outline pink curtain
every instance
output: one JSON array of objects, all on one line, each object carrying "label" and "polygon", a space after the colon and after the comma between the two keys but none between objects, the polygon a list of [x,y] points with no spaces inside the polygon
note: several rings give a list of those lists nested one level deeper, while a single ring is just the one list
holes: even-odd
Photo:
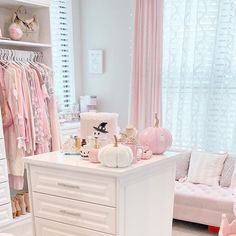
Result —
[{"label": "pink curtain", "polygon": [[161,85],[162,63],[162,43],[163,21],[163,0],[136,0],[135,12],[134,33],[133,63],[132,68],[131,98],[130,118],[129,122],[140,130],[146,127],[154,125],[154,114],[157,112],[161,122]]}]

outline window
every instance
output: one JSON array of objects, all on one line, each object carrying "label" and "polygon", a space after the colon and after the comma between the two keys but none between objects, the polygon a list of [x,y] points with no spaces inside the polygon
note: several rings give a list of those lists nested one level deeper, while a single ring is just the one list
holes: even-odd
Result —
[{"label": "window", "polygon": [[165,0],[164,21],[163,84],[163,118],[164,126],[172,131],[175,146],[186,146],[191,147],[195,146],[212,151],[225,150],[236,151],[236,4],[235,0]]},{"label": "window", "polygon": [[73,36],[72,13],[72,0],[52,0],[51,5],[51,27],[52,33],[53,63],[55,90],[58,101],[61,109],[65,109],[71,106],[75,101],[74,71],[74,66],[73,43]]}]

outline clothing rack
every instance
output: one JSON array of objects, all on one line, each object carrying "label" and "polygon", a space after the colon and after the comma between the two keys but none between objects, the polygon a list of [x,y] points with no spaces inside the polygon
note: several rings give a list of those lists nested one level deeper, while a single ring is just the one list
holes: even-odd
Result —
[{"label": "clothing rack", "polygon": [[53,73],[51,68],[43,62],[43,53],[39,51],[26,51],[0,48],[0,81],[2,96],[0,96],[0,105],[2,109],[3,119],[5,149],[7,158],[10,187],[15,190],[22,190],[24,186],[24,168],[23,157],[39,154],[52,151],[56,151],[60,149],[60,136],[56,102],[53,89]]},{"label": "clothing rack", "polygon": [[29,62],[42,62],[43,58],[43,53],[40,51],[26,51],[20,50],[4,49],[0,48],[0,60],[8,61],[12,61]]}]

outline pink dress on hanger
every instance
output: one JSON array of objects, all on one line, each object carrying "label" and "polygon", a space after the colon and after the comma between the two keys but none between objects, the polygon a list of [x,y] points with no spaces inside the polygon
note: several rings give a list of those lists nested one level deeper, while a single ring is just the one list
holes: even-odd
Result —
[{"label": "pink dress on hanger", "polygon": [[48,118],[50,123],[51,141],[51,151],[56,151],[60,150],[61,146],[60,131],[59,119],[57,109],[56,101],[54,93],[54,91],[53,74],[51,69],[45,65],[40,63],[38,65],[41,69],[41,80],[42,78],[44,84],[42,88],[44,92],[45,96],[45,100],[48,110]]},{"label": "pink dress on hanger", "polygon": [[49,92],[49,99],[47,100],[48,102],[48,111],[49,113],[51,130],[52,140],[51,147],[52,145],[52,151],[56,151],[60,150],[61,146],[61,141],[60,136],[61,138],[60,131],[60,126],[58,114],[57,109],[56,101],[53,88],[54,88],[53,74],[52,73],[48,68],[44,68],[47,70],[48,77],[47,75],[49,85],[50,87],[48,88]]},{"label": "pink dress on hanger", "polygon": [[17,190],[21,190],[23,188],[24,180],[23,176],[24,174],[24,167],[23,158],[25,155],[24,147],[23,143],[24,135],[24,131],[23,116],[24,116],[22,107],[19,105],[19,101],[22,101],[22,96],[19,100],[19,95],[22,91],[21,88],[21,84],[17,80],[17,76],[20,76],[19,72],[13,65],[8,65],[7,69],[4,72],[3,78],[5,86],[6,91],[7,99],[13,118],[13,125],[7,128],[4,128],[5,145],[6,149],[6,155],[8,163],[8,167],[9,175],[10,186]]},{"label": "pink dress on hanger", "polygon": [[22,190],[24,183],[24,167],[23,156],[32,155],[52,151],[60,150],[60,132],[58,114],[53,89],[53,79],[51,69],[43,64],[34,64],[28,65],[12,63],[8,62],[5,68],[0,67],[0,81],[4,86],[4,91],[6,91],[6,98],[12,114],[13,123],[4,129],[6,156],[8,161],[9,177],[10,186],[17,190]]},{"label": "pink dress on hanger", "polygon": [[35,145],[35,133],[34,120],[32,107],[31,96],[29,86],[25,69],[22,69],[22,88],[25,106],[25,126],[26,132],[25,130],[26,136],[26,141],[25,139],[26,145],[26,154],[29,155],[33,155],[36,148]]},{"label": "pink dress on hanger", "polygon": [[25,100],[23,95],[22,86],[22,71],[18,66],[14,65],[15,66],[16,74],[15,82],[16,84],[16,96],[18,108],[17,123],[18,121],[17,127],[18,125],[18,135],[17,140],[18,146],[17,144],[18,149],[26,151],[26,142],[25,144],[26,136],[26,129],[25,125],[26,121],[25,112]]},{"label": "pink dress on hanger", "polygon": [[51,138],[49,122],[47,118],[45,106],[44,102],[44,98],[42,90],[40,84],[39,79],[35,70],[34,69],[32,70],[35,87],[35,91],[38,101],[38,106],[39,104],[38,111],[40,116],[41,122],[40,126],[36,128],[38,128],[38,129],[40,140],[37,140],[37,142],[35,154],[38,154],[48,152],[50,151],[49,146],[50,143],[49,142]]}]

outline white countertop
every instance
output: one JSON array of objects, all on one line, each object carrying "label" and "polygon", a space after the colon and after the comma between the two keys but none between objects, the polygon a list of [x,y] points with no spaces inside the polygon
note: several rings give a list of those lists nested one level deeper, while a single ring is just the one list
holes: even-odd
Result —
[{"label": "white countertop", "polygon": [[50,152],[52,153],[47,153],[24,158],[24,162],[27,164],[37,166],[56,168],[74,171],[89,173],[100,174],[108,176],[121,176],[130,174],[134,172],[138,171],[143,168],[151,168],[152,166],[161,165],[165,163],[175,161],[177,156],[182,154],[179,152],[167,152],[161,155],[153,155],[152,159],[146,160],[142,160],[135,164],[133,164],[129,167],[123,168],[113,168],[105,167],[100,164],[95,164],[85,160],[82,160],[79,155],[65,155],[60,152]]}]

